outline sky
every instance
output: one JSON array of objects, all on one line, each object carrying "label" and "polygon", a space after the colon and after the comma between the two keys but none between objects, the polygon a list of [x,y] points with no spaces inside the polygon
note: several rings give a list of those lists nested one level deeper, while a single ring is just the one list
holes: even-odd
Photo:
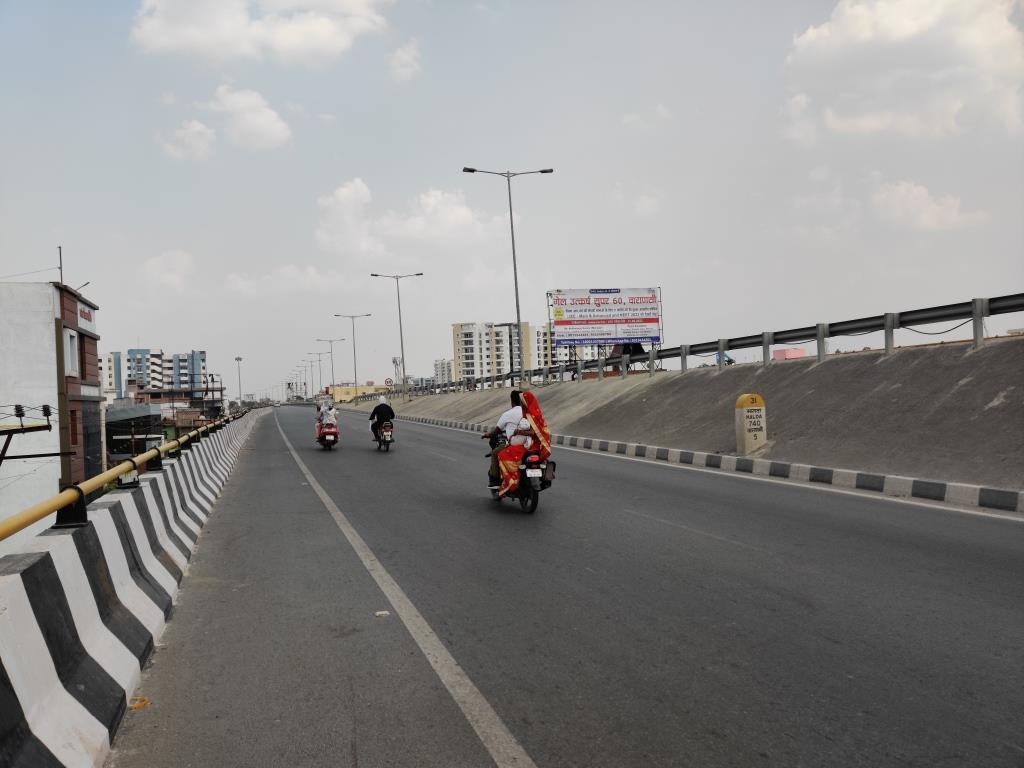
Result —
[{"label": "sky", "polygon": [[451,323],[515,320],[505,181],[460,169],[556,170],[512,181],[523,321],[547,318],[546,291],[557,288],[661,286],[667,345],[690,343],[1024,291],[1024,5],[1017,0],[797,0],[785,2],[611,2],[364,0],[154,0],[94,3],[0,0],[0,279],[56,279],[56,271],[12,278],[7,275],[54,267],[62,245],[66,282],[100,305],[101,352],[139,346],[175,351],[203,348],[234,393],[234,356],[243,356],[243,390],[258,393],[281,381],[334,337],[336,379],[351,379],[351,325],[333,314],[373,313],[357,325],[360,379],[384,380],[399,349],[395,283],[369,273],[425,273],[401,283],[408,374],[431,375],[434,359],[452,356]]}]

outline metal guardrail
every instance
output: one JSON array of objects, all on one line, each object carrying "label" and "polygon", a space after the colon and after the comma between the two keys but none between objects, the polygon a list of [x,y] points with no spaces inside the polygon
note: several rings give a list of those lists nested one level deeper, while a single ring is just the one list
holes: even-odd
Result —
[{"label": "metal guardrail", "polygon": [[[500,375],[467,379],[428,387],[411,387],[408,394],[415,395],[453,392],[492,386],[503,386],[505,381],[527,378],[531,381],[539,377],[544,384],[556,376],[558,381],[564,381],[566,373],[575,374],[581,379],[585,371],[596,371],[601,378],[608,367],[617,368],[621,376],[625,377],[631,363],[646,362],[652,375],[657,360],[682,359],[682,370],[687,371],[686,359],[691,355],[702,356],[718,353],[720,368],[726,366],[725,355],[726,351],[762,347],[764,364],[771,360],[770,347],[775,344],[817,343],[817,360],[824,360],[826,353],[826,339],[879,332],[885,333],[885,351],[888,355],[894,351],[894,333],[896,329],[949,321],[962,320],[973,323],[973,341],[975,348],[982,345],[984,337],[984,319],[989,316],[1024,311],[1024,292],[985,299],[979,298],[953,304],[879,315],[831,323],[821,323],[804,327],[749,335],[655,350],[640,359],[628,355],[532,369],[522,375],[517,370]],[[361,395],[354,402],[363,402],[376,399],[377,395]]]},{"label": "metal guardrail", "polygon": [[12,516],[0,521],[0,542],[8,538],[52,514],[57,513],[56,527],[76,527],[87,523],[86,498],[123,475],[138,469],[140,465],[146,464],[152,469],[157,468],[165,454],[177,454],[183,447],[188,448],[190,443],[201,440],[203,435],[219,429],[249,412],[243,411],[222,418],[191,431],[186,434],[124,461],[105,472],[63,489],[59,494],[36,504]]}]

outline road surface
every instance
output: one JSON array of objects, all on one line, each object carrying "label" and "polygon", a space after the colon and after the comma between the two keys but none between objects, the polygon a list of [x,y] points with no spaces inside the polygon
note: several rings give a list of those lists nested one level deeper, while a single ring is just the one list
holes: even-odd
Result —
[{"label": "road surface", "polygon": [[486,444],[473,434],[398,421],[393,452],[376,453],[363,416],[343,414],[341,449],[325,453],[312,442],[313,410],[283,406],[259,423],[204,533],[170,623],[138,692],[145,706],[127,714],[107,764],[112,768],[175,766],[588,766],[1024,766],[1024,523],[880,498],[557,449],[558,480],[531,517],[509,502],[497,506],[486,494]]}]

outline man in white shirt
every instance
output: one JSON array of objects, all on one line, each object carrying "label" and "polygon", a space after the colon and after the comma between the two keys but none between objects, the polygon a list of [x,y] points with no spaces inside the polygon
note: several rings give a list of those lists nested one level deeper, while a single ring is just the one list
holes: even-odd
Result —
[{"label": "man in white shirt", "polygon": [[512,407],[501,414],[494,429],[483,436],[491,439],[491,463],[488,475],[489,488],[493,490],[500,487],[501,479],[494,439],[499,433],[504,432],[507,439],[511,442],[524,416],[520,400],[520,392],[514,389],[511,393],[511,403]]}]

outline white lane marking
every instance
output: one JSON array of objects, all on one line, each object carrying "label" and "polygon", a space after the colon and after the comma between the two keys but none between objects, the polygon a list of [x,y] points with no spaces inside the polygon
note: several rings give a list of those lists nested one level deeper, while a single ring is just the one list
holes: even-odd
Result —
[{"label": "white lane marking", "polygon": [[303,462],[284,433],[275,413],[275,421],[286,446],[302,472],[371,576],[389,601],[416,643],[476,733],[498,768],[537,768],[535,764],[502,721],[496,712],[451,654],[414,605]]},{"label": "white lane marking", "polygon": [[[1024,523],[1024,515],[984,511],[979,509],[970,509],[947,504],[939,504],[916,499],[885,495],[859,489],[849,489],[821,483],[807,483],[784,478],[770,477],[656,460],[626,456],[609,452],[590,450],[554,444],[551,451],[569,451],[594,456],[602,456],[606,458],[636,462],[652,466],[710,474],[722,477],[765,482],[801,489],[837,493],[875,501],[884,501],[915,506],[948,512]],[[458,432],[468,434],[480,434],[457,428],[413,422],[404,422],[417,426]]]}]

